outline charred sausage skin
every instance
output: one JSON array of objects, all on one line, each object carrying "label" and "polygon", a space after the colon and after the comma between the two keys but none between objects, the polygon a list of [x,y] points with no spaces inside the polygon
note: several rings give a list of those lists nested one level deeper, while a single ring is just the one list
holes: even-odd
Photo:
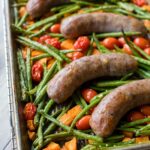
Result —
[{"label": "charred sausage skin", "polygon": [[39,17],[44,14],[44,13],[48,11],[48,9],[52,8],[51,7],[67,3],[71,0],[29,0],[27,4],[27,10],[30,15],[34,18]]},{"label": "charred sausage skin", "polygon": [[67,66],[56,74],[53,79],[49,82],[47,90],[48,96],[54,100],[58,103],[61,103],[68,99],[78,87],[87,81],[90,80],[100,77],[107,76],[121,76],[134,71],[137,69],[137,62],[130,56],[126,54],[120,54],[112,53],[110,54],[105,54],[89,56],[84,57],[75,61],[74,61]]},{"label": "charred sausage skin", "polygon": [[61,32],[65,38],[75,38],[79,36],[84,35],[92,34],[93,32],[97,33],[114,32],[121,32],[122,30],[127,31],[135,31],[143,33],[146,33],[146,29],[143,22],[137,19],[126,16],[116,14],[108,13],[89,13],[85,14],[80,14],[72,16],[69,17],[63,20],[61,26]]},{"label": "charred sausage skin", "polygon": [[121,118],[130,110],[138,106],[140,106],[146,104],[150,104],[150,79],[142,79],[144,80],[140,80],[134,81],[130,83],[119,87],[115,89],[109,94],[102,99],[102,100],[94,110],[91,117],[90,124],[91,128],[93,129],[94,133],[102,137],[107,137],[111,135],[116,127],[116,126]]}]

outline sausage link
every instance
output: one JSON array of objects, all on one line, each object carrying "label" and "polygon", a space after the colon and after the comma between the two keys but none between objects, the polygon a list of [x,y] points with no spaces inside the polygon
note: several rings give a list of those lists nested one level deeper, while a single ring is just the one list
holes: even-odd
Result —
[{"label": "sausage link", "polygon": [[68,99],[78,87],[87,81],[90,80],[100,77],[107,76],[121,76],[134,71],[137,69],[137,62],[130,56],[126,54],[120,54],[113,53],[109,54],[105,54],[89,56],[86,56],[71,63],[56,74],[53,79],[49,82],[47,90],[48,96],[54,100],[58,103],[61,103]]},{"label": "sausage link", "polygon": [[127,31],[135,31],[143,33],[143,34],[146,33],[146,29],[143,22],[137,19],[126,16],[116,14],[108,13],[89,13],[85,14],[81,14],[72,16],[67,18],[62,21],[61,28],[61,33],[67,38],[75,38],[79,36],[84,35],[92,34],[93,32],[97,33],[114,32],[121,32],[122,30]]},{"label": "sausage link", "polygon": [[93,129],[94,133],[102,137],[107,137],[111,135],[115,129],[120,119],[130,110],[141,105],[148,104],[150,104],[150,79],[142,79],[144,80],[140,80],[134,81],[130,83],[119,87],[114,90],[109,94],[102,99],[102,100],[94,110],[91,117],[90,124],[91,128]]}]

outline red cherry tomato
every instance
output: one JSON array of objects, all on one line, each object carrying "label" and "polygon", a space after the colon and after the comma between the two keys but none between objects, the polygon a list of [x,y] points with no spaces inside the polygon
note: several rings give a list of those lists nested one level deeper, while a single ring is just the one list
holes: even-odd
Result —
[{"label": "red cherry tomato", "polygon": [[130,122],[142,119],[146,118],[145,117],[141,112],[137,111],[135,111],[131,112],[128,116],[128,121],[130,121]]},{"label": "red cherry tomato", "polygon": [[[126,44],[126,42],[124,38],[125,37],[122,37],[118,38],[118,40],[119,41],[121,46],[122,46],[123,48],[124,44]],[[127,39],[130,40],[129,36]]]},{"label": "red cherry tomato", "polygon": [[53,33],[60,33],[60,24],[53,24],[55,25],[51,26],[50,31]]},{"label": "red cherry tomato", "polygon": [[42,78],[43,74],[43,68],[42,64],[38,63],[37,63],[33,65],[32,68],[32,80],[36,82],[40,82]]},{"label": "red cherry tomato", "polygon": [[82,91],[82,95],[86,102],[90,103],[90,101],[93,97],[97,95],[97,92],[95,90],[91,89],[85,89],[83,90]]},{"label": "red cherry tomato", "polygon": [[89,121],[91,117],[90,115],[87,115],[83,117],[76,123],[76,128],[79,130],[85,130],[90,129]]},{"label": "red cherry tomato", "polygon": [[51,39],[51,36],[47,35],[44,35],[40,37],[38,41],[39,43],[44,44],[47,39]]},{"label": "red cherry tomato", "polygon": [[90,41],[88,37],[86,36],[82,36],[78,38],[74,44],[74,48],[76,49],[80,49],[84,52],[88,49],[90,45]]},{"label": "red cherry tomato", "polygon": [[84,56],[85,55],[81,52],[74,52],[72,58],[73,61],[78,59]]},{"label": "red cherry tomato", "polygon": [[45,40],[45,43],[50,45],[58,49],[62,48],[61,47],[61,43],[57,40],[59,39],[53,38]]},{"label": "red cherry tomato", "polygon": [[142,37],[138,37],[134,39],[134,43],[142,49],[144,49],[150,47],[150,42],[146,39]]},{"label": "red cherry tomato", "polygon": [[103,45],[107,48],[111,50],[115,48],[114,46],[116,45],[116,46],[120,47],[121,45],[119,41],[115,38],[111,37],[107,37],[109,38],[105,38],[102,42]]},{"label": "red cherry tomato", "polygon": [[144,52],[148,54],[149,56],[150,54],[150,47],[145,49],[144,48]]},{"label": "red cherry tomato", "polygon": [[32,103],[28,103],[25,105],[24,112],[24,113],[26,120],[33,120],[36,113],[36,106]]},{"label": "red cherry tomato", "polygon": [[131,49],[130,48],[127,44],[124,44],[123,49],[124,52],[130,55],[132,55],[133,54]]},{"label": "red cherry tomato", "polygon": [[146,0],[132,0],[132,2],[136,5],[140,7],[146,5],[147,5],[147,4]]},{"label": "red cherry tomato", "polygon": [[140,109],[141,112],[145,115],[149,116],[150,114],[150,105],[144,105],[146,106],[142,106]]}]

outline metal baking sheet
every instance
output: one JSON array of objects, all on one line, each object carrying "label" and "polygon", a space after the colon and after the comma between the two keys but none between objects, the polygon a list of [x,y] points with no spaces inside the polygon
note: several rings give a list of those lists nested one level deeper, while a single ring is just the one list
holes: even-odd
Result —
[{"label": "metal baking sheet", "polygon": [[[11,8],[11,4],[14,3],[14,0],[4,0],[4,18],[3,22],[5,32],[4,37],[5,35],[5,45],[6,59],[7,73],[9,93],[10,113],[10,119],[11,125],[12,137],[11,141],[13,145],[13,150],[30,150],[31,148],[31,144],[29,140],[28,141],[27,132],[26,123],[23,117],[23,105],[20,101],[21,94],[19,82],[19,74],[17,66],[17,53],[16,55],[17,46],[15,40],[15,36],[12,31],[11,28],[11,21],[12,23],[14,17],[13,14],[13,9]],[[150,143],[148,144],[133,145],[126,148],[118,148],[121,150],[150,150]]]}]

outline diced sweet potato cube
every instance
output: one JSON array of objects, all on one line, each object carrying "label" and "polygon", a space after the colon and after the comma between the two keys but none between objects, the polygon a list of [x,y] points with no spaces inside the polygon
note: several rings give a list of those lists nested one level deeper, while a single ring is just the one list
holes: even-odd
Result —
[{"label": "diced sweet potato cube", "polygon": [[122,141],[122,142],[126,142],[131,140],[131,138],[127,137],[125,137]]},{"label": "diced sweet potato cube", "polygon": [[75,137],[70,141],[66,142],[64,146],[66,150],[77,150],[77,139]]},{"label": "diced sweet potato cube", "polygon": [[61,43],[61,49],[65,49],[63,50],[67,49],[65,50],[69,49],[73,49],[74,47],[74,40],[68,39],[64,41]]},{"label": "diced sweet potato cube", "polygon": [[31,141],[34,141],[36,136],[36,133],[34,132],[28,131],[28,136]]},{"label": "diced sweet potato cube", "polygon": [[34,122],[33,120],[27,120],[27,126],[30,131],[35,131],[35,127]]},{"label": "diced sweet potato cube", "polygon": [[149,142],[149,137],[147,136],[143,136],[141,137],[137,137],[135,141],[137,142],[135,143],[144,143]]},{"label": "diced sweet potato cube", "polygon": [[60,150],[61,149],[59,145],[60,144],[54,143],[56,142],[51,142],[47,147],[42,150]]},{"label": "diced sweet potato cube", "polygon": [[59,119],[60,122],[66,125],[70,125],[74,119],[82,110],[83,109],[79,106],[81,105],[76,105],[76,106],[72,108]]}]

